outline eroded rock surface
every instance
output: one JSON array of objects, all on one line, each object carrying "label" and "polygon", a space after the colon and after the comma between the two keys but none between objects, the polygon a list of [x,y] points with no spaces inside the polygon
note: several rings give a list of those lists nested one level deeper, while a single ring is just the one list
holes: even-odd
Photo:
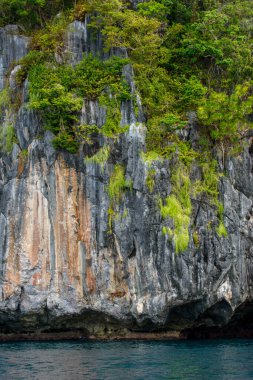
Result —
[{"label": "eroded rock surface", "polygon": [[[49,131],[42,136],[39,120],[34,112],[21,105],[15,125],[18,141],[11,154],[0,154],[0,324],[2,332],[22,332],[80,330],[86,335],[102,336],[120,334],[125,335],[129,331],[181,331],[201,326],[208,327],[238,326],[243,320],[248,329],[247,315],[251,315],[253,260],[252,242],[253,238],[253,196],[252,153],[247,149],[238,159],[227,159],[224,164],[226,175],[220,179],[220,198],[225,208],[225,223],[228,233],[228,238],[219,238],[216,232],[217,222],[215,212],[211,206],[205,203],[194,202],[195,229],[199,237],[199,246],[195,245],[192,236],[188,250],[181,254],[176,254],[171,240],[162,233],[163,221],[160,214],[155,194],[159,193],[165,198],[171,191],[169,163],[159,162],[152,164],[156,171],[155,186],[151,195],[146,186],[147,167],[140,155],[145,148],[145,130],[140,104],[138,121],[135,115],[133,101],[124,101],[122,105],[122,125],[130,125],[129,131],[112,146],[112,156],[104,168],[94,163],[85,163],[83,146],[76,155],[54,151],[51,143],[53,136]],[[19,35],[16,27],[8,27],[0,30],[0,88],[3,87],[5,75],[15,62],[27,53],[27,39]],[[133,181],[132,190],[127,190],[119,207],[119,217],[114,220],[111,232],[108,212],[109,202],[107,187],[114,165],[118,161],[126,166],[126,176]],[[79,61],[86,52],[102,50],[100,36],[95,40],[89,36],[86,23],[76,22],[69,29],[66,48],[71,54],[72,63]],[[82,122],[102,125],[106,116],[95,101],[85,101],[82,112]],[[127,64],[123,74],[134,92],[133,68]],[[27,82],[24,89],[23,100],[26,101]],[[99,146],[103,145],[106,141],[98,141]],[[21,153],[27,149],[29,154]]]}]

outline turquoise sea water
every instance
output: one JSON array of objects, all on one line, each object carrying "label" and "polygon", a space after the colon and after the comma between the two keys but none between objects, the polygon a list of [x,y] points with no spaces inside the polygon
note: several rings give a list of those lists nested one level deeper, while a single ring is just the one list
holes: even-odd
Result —
[{"label": "turquoise sea water", "polygon": [[253,379],[253,340],[214,340],[210,341],[148,342],[134,341],[100,342],[63,341],[59,342],[28,342],[6,343],[0,344],[0,379],[13,380],[29,379],[76,380],[82,379],[89,380],[115,380],[123,380],[128,379],[143,380],[177,379],[196,380],[223,379],[229,380],[236,379],[244,380]]}]

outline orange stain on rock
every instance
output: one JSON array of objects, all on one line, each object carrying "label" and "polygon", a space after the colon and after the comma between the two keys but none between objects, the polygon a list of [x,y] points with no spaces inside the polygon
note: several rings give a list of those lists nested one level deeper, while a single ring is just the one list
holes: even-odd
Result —
[{"label": "orange stain on rock", "polygon": [[[91,242],[90,207],[89,201],[85,197],[83,173],[79,173],[73,168],[68,167],[63,159],[59,159],[54,166],[55,179],[54,188],[49,190],[49,196],[54,196],[55,204],[50,205],[42,190],[44,185],[45,178],[49,175],[45,160],[30,166],[29,175],[26,180],[25,196],[21,227],[19,231],[14,217],[9,232],[9,242],[3,291],[4,298],[8,297],[14,292],[16,287],[26,283],[29,276],[29,284],[34,286],[40,290],[47,290],[53,286],[54,290],[59,292],[70,287],[76,290],[77,297],[82,298],[84,294],[84,287],[89,293],[96,290],[96,281],[92,267]],[[17,180],[15,187],[19,185]],[[54,245],[52,250],[52,241]]]},{"label": "orange stain on rock", "polygon": [[2,290],[4,299],[8,298],[9,297],[14,293],[15,289],[20,283],[20,265],[18,253],[15,246],[15,221],[11,220],[9,227],[9,234],[8,251],[8,255],[6,263],[6,269],[4,282]]},{"label": "orange stain on rock", "polygon": [[[75,169],[67,167],[63,160],[58,160],[55,165],[56,187],[56,218],[54,228],[55,237],[56,267],[57,273],[66,273],[68,278],[69,284],[77,290],[79,297],[83,297],[83,278],[86,278],[86,286],[91,293],[95,290],[95,278],[93,274],[91,266],[85,265],[86,273],[83,273],[84,264],[82,260],[91,261],[91,238],[90,215],[90,206],[88,201],[85,196],[84,185],[84,177],[83,173],[77,173]],[[58,275],[58,286],[61,286],[62,279]],[[85,247],[84,251],[80,249],[80,243]]]}]

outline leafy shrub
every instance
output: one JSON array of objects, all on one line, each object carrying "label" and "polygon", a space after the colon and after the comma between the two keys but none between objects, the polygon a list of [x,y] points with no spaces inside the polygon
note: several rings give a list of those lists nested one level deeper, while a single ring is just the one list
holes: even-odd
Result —
[{"label": "leafy shrub", "polygon": [[143,152],[142,151],[142,156],[141,154],[143,160],[149,167],[151,166],[153,162],[157,161],[161,161],[161,158],[157,152],[153,151],[149,151],[145,153]]},{"label": "leafy shrub", "polygon": [[137,5],[137,8],[139,12],[142,16],[149,17],[154,17],[160,20],[166,20],[172,9],[173,1],[174,0],[162,0],[158,1],[152,0],[150,1],[145,1]]},{"label": "leafy shrub", "polygon": [[19,24],[23,25],[27,29],[32,30],[32,29],[44,26],[47,20],[49,20],[61,11],[65,10],[73,6],[73,0],[8,0],[0,0],[0,7],[1,11],[0,18],[0,27],[9,24]]},{"label": "leafy shrub", "polygon": [[13,144],[16,143],[17,143],[17,138],[15,132],[14,126],[11,124],[7,124],[6,126],[4,123],[1,127],[0,132],[0,150],[3,152],[7,153],[11,153],[13,148]]},{"label": "leafy shrub", "polygon": [[74,133],[75,131],[75,137],[76,137],[78,141],[83,141],[88,144],[92,144],[94,136],[96,136],[99,132],[99,128],[95,125],[91,124],[93,125],[80,125],[76,127],[75,128]]},{"label": "leafy shrub", "polygon": [[220,238],[223,237],[227,237],[227,232],[226,227],[225,227],[223,222],[221,221],[220,220],[219,226],[217,228],[217,233]]},{"label": "leafy shrub", "polygon": [[198,110],[199,119],[206,128],[209,128],[210,135],[215,140],[226,140],[235,143],[247,133],[249,129],[253,129],[253,123],[248,119],[253,110],[253,100],[252,91],[253,87],[251,82],[247,82],[236,86],[233,92],[229,95],[223,92],[218,92],[212,91],[208,99],[205,100]]},{"label": "leafy shrub", "polygon": [[193,239],[194,245],[198,248],[200,244],[200,240],[198,232],[195,230],[193,233]]},{"label": "leafy shrub", "polygon": [[52,55],[54,53],[61,55],[63,54],[64,42],[64,35],[65,37],[67,27],[70,21],[70,19],[65,13],[61,13],[61,14],[54,18],[52,22],[47,23],[45,27],[37,31],[34,35],[32,39],[31,46],[33,50],[37,50],[44,53],[44,54],[48,54]]},{"label": "leafy shrub", "polygon": [[189,231],[188,231],[190,220],[189,216],[185,212],[185,211],[179,201],[175,195],[170,195],[172,196],[167,197],[164,204],[160,201],[160,209],[162,217],[165,219],[169,217],[173,219],[174,228],[171,232],[175,246],[176,253],[184,251],[188,246],[190,237],[189,236]]},{"label": "leafy shrub", "polygon": [[155,184],[155,176],[156,172],[155,169],[149,169],[148,172],[146,179],[146,185],[150,193],[153,191]]},{"label": "leafy shrub", "polygon": [[86,157],[85,160],[86,163],[95,163],[101,166],[103,171],[105,165],[108,160],[110,153],[110,148],[108,145],[104,145],[103,147],[99,149],[99,150],[96,154],[91,157]]},{"label": "leafy shrub", "polygon": [[173,239],[175,246],[176,253],[179,253],[185,250],[188,246],[190,239],[189,230],[191,211],[192,206],[190,197],[191,187],[190,189],[191,184],[187,167],[183,165],[179,165],[179,166],[172,176],[173,192],[170,196],[165,199],[165,204],[160,200],[160,209],[161,215],[163,219],[172,218],[174,227],[172,231],[169,231]]},{"label": "leafy shrub", "polygon": [[[34,57],[34,52],[23,63],[28,71],[29,87],[29,106],[34,109],[38,110],[43,118],[44,128],[48,129],[58,135],[53,146],[73,152],[77,151],[78,141],[84,141],[89,144],[91,136],[94,132],[98,133],[98,129],[94,126],[78,126],[78,114],[81,110],[83,102],[83,98],[90,99],[95,99],[99,97],[100,104],[106,107],[107,115],[106,122],[101,131],[105,135],[109,137],[116,137],[120,133],[125,132],[127,128],[120,126],[121,115],[120,108],[122,93],[122,86],[125,86],[121,75],[122,67],[129,61],[118,57],[114,57],[104,62],[91,55],[84,57],[82,61],[74,67],[63,65],[53,65],[48,62],[40,63]],[[106,95],[105,90],[111,94]]]},{"label": "leafy shrub", "polygon": [[74,138],[74,136],[64,131],[62,131],[55,137],[53,141],[53,145],[55,149],[62,149],[67,151],[70,153],[76,153],[78,150],[79,145]]},{"label": "leafy shrub", "polygon": [[126,182],[125,175],[125,171],[124,169],[121,165],[117,164],[119,165],[115,165],[114,170],[110,178],[110,180],[108,188],[108,192],[110,199],[114,202],[119,203],[121,199],[124,192],[124,190],[127,184]]},{"label": "leafy shrub", "polygon": [[17,138],[15,132],[14,126],[12,125],[8,125],[6,128],[6,146],[5,148],[7,153],[11,153],[13,148],[13,144],[16,143],[17,143]]}]

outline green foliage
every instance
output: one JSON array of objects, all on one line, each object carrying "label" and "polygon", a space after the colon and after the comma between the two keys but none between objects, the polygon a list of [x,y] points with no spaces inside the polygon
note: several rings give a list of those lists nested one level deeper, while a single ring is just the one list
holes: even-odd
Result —
[{"label": "green foliage", "polygon": [[221,220],[223,219],[224,207],[222,203],[218,202],[216,203],[217,209],[217,214],[219,219]]},{"label": "green foliage", "polygon": [[[217,162],[209,158],[209,163],[201,161],[199,156],[197,158],[202,171],[202,179],[193,181],[190,178],[191,161],[183,161],[179,153],[178,158],[179,160],[176,164],[171,176],[172,188],[172,193],[163,203],[160,199],[160,211],[163,219],[171,218],[173,221],[173,229],[164,228],[163,232],[170,236],[173,240],[175,247],[177,253],[182,252],[187,248],[190,240],[189,234],[189,230],[192,211],[192,204],[191,197],[193,196],[198,198],[201,203],[204,199],[216,208],[219,222],[219,226],[217,230],[218,235],[226,237],[226,229],[223,222],[223,214],[224,210],[223,206],[218,200],[218,191],[219,173],[217,173]],[[195,230],[193,233],[193,242],[197,248],[199,245],[199,235]],[[208,155],[206,158],[208,161]]]},{"label": "green foliage", "polygon": [[[168,140],[172,141],[178,130],[186,128],[182,124],[186,119],[186,111],[197,110],[203,126],[203,132],[216,141],[229,141],[233,143],[246,133],[251,126],[248,116],[251,112],[251,81],[253,70],[252,41],[253,28],[251,21],[253,13],[250,0],[209,0],[188,2],[188,0],[153,0],[140,2],[135,11],[128,2],[117,0],[82,0],[78,1],[62,0],[49,1],[39,0],[0,0],[2,14],[0,18],[2,23],[19,22],[36,27],[41,26],[45,28],[36,32],[32,43],[33,49],[48,56],[40,57],[32,54],[17,75],[19,84],[23,81],[31,66],[31,62],[34,58],[33,66],[46,61],[53,62],[55,52],[64,59],[63,42],[67,25],[73,18],[83,20],[86,13],[93,13],[91,26],[101,30],[105,38],[105,45],[108,50],[115,47],[123,47],[127,49],[135,72],[136,81],[148,119],[147,143],[151,150],[163,151],[163,155],[171,154]],[[120,73],[118,63],[122,67],[122,59],[116,57],[105,64],[96,58],[90,56],[76,67],[72,84],[75,88],[75,95],[92,99],[99,97],[107,85],[113,94],[114,104],[109,111],[109,121],[103,132],[108,136],[117,135],[119,114],[115,110],[115,104],[124,99],[130,99],[131,95],[126,83],[119,79]]]},{"label": "green foliage", "polygon": [[194,245],[198,248],[200,244],[200,240],[198,232],[195,230],[193,233],[193,239]]},{"label": "green foliage", "polygon": [[176,195],[186,215],[190,216],[191,214],[191,206],[192,208],[190,196],[191,188],[191,183],[189,175],[189,170],[186,165],[179,163],[178,167],[177,168],[174,172],[171,178],[171,179],[173,186],[173,191]]},{"label": "green foliage", "polygon": [[218,190],[218,186],[220,174],[218,173],[217,172],[217,162],[214,160],[210,159],[208,163],[202,163],[202,169],[203,177],[202,184],[203,188],[202,189],[202,193],[204,192],[208,197],[214,201],[214,204],[216,201],[219,193]]},{"label": "green foliage", "polygon": [[[71,18],[75,15],[75,11],[85,8],[85,4],[79,3],[71,16],[65,12],[58,15],[42,29],[38,30],[34,35],[31,45],[32,49],[27,55],[18,62],[21,66],[16,76],[17,85],[22,85],[27,76],[29,81],[29,107],[37,110],[42,119],[44,128],[52,131],[56,136],[54,143],[55,148],[65,149],[73,153],[77,151],[80,142],[91,143],[92,138],[100,132],[109,137],[114,138],[126,131],[127,127],[120,127],[121,116],[120,109],[122,100],[131,100],[131,89],[121,75],[123,66],[129,63],[129,59],[113,56],[105,62],[91,54],[84,56],[82,61],[73,67],[65,63],[68,58],[63,48],[66,30]],[[99,99],[102,106],[106,108],[107,117],[106,122],[101,131],[92,127],[77,125],[84,99],[92,100]],[[55,59],[56,55],[61,58],[61,64],[57,63]],[[88,10],[95,4],[87,4]],[[2,101],[5,102],[6,96],[2,96]],[[64,12],[70,4],[64,6]]]},{"label": "green foliage", "polygon": [[148,172],[146,179],[146,185],[150,193],[153,191],[155,184],[155,176],[156,172],[155,169],[149,169]]},{"label": "green foliage", "polygon": [[2,120],[2,122],[0,125],[0,150],[3,152],[7,153],[11,153],[12,152],[13,144],[17,142],[17,139],[15,134],[15,130],[13,124],[13,119],[10,117],[11,113],[11,108],[13,104],[11,96],[11,91],[9,87],[10,86],[5,86],[0,93],[0,116]]},{"label": "green foliage", "polygon": [[20,153],[20,157],[24,160],[26,160],[27,159],[29,154],[27,149],[23,149]]},{"label": "green foliage", "polygon": [[124,129],[120,127],[120,120],[121,114],[119,110],[120,109],[114,108],[112,108],[114,107],[106,109],[108,110],[106,122],[103,126],[102,131],[103,135],[110,138],[117,138],[119,134],[125,132],[128,128],[129,127],[125,127]]},{"label": "green foliage", "polygon": [[115,218],[115,210],[114,212],[113,208],[109,207],[108,212],[108,221],[109,231],[107,232],[112,233],[113,218],[114,220]]},{"label": "green foliage", "polygon": [[31,29],[39,27],[45,25],[46,21],[55,15],[62,10],[65,10],[73,6],[73,0],[8,0],[0,0],[0,7],[1,11],[0,16],[0,26],[3,26],[7,24],[20,24],[27,28]]},{"label": "green foliage", "polygon": [[80,125],[76,127],[75,128],[75,136],[78,141],[83,141],[87,144],[92,144],[94,136],[97,136],[99,132],[99,128],[95,125],[91,124],[92,125],[88,125],[84,124],[86,125]]},{"label": "green foliage", "polygon": [[175,195],[172,195],[167,198],[165,204],[160,203],[161,216],[165,219],[169,217],[174,218],[176,218],[180,210],[182,211],[182,208],[180,204]]},{"label": "green foliage", "polygon": [[236,86],[233,92],[229,96],[224,92],[218,92],[212,91],[208,99],[205,100],[198,110],[198,116],[204,127],[209,129],[209,133],[214,140],[223,140],[232,142],[234,144],[241,138],[251,129],[253,128],[253,123],[248,119],[253,110],[253,98],[252,91],[253,87],[251,82],[247,82]]},{"label": "green foliage", "polygon": [[104,145],[103,147],[99,149],[99,150],[96,154],[91,157],[86,157],[85,160],[86,163],[95,163],[101,166],[103,171],[105,165],[108,160],[110,153],[110,148],[108,145]]},{"label": "green foliage", "polygon": [[19,63],[21,66],[19,70],[17,72],[15,78],[16,83],[21,86],[25,80],[31,67],[41,64],[47,57],[44,52],[37,51],[31,50],[30,52],[19,61]]},{"label": "green foliage", "polygon": [[190,153],[190,148],[187,144],[179,140],[176,133],[187,128],[188,122],[187,120],[175,114],[166,114],[162,117],[156,117],[148,121],[148,132],[146,141],[147,143],[148,152],[154,152],[161,157],[166,158],[171,158],[171,154],[176,152],[178,150],[183,152],[186,148],[188,157],[193,155],[188,153]]},{"label": "green foliage", "polygon": [[45,129],[48,129],[57,135],[53,145],[57,148],[65,149],[72,153],[76,153],[80,140],[90,144],[92,135],[99,132],[98,128],[94,126],[78,126],[78,114],[81,110],[83,102],[83,98],[90,99],[95,99],[99,97],[100,104],[106,108],[107,117],[104,125],[101,131],[105,136],[113,138],[126,131],[127,127],[121,127],[120,124],[121,117],[120,108],[122,97],[122,88],[126,92],[126,87],[121,75],[122,67],[129,61],[125,59],[117,57],[113,57],[104,62],[91,55],[84,57],[82,61],[74,67],[66,65],[53,65],[48,62],[39,63],[35,52],[31,52],[29,56],[21,62],[28,73],[29,85],[29,106],[39,111],[42,117]]},{"label": "green foliage", "polygon": [[114,47],[123,47],[128,49],[131,58],[141,63],[141,62],[154,60],[155,56],[151,53],[155,53],[161,43],[161,39],[159,33],[159,29],[161,25],[160,21],[153,18],[150,19],[132,10],[125,7],[121,1],[115,1],[104,2],[92,1],[94,11],[98,12],[93,19],[93,25],[100,28],[103,27],[102,32],[106,38],[105,43],[108,50]]},{"label": "green foliage", "polygon": [[55,149],[60,149],[68,151],[70,153],[76,153],[78,150],[79,145],[78,143],[71,134],[63,130],[64,131],[60,131],[57,136],[53,139],[53,145]]},{"label": "green foliage", "polygon": [[70,91],[68,84],[72,73],[72,70],[68,68],[57,68],[48,66],[44,64],[36,65],[29,70],[29,96],[30,100],[29,104],[31,108],[35,109],[40,111],[44,121],[44,127],[56,133],[62,131],[66,134],[77,119],[76,113],[81,109],[83,101],[81,97],[76,97],[74,93]]},{"label": "green foliage", "polygon": [[117,101],[117,96],[109,94],[102,94],[99,99],[99,101],[100,105],[104,107],[106,110],[106,115],[107,115],[105,124],[103,125],[102,130],[103,135],[110,138],[117,138],[119,134],[123,133],[127,131],[129,127],[128,126],[124,126],[124,127],[120,125],[121,119],[120,102]]},{"label": "green foliage", "polygon": [[[249,0],[223,2],[217,1],[193,2],[190,4],[185,1],[169,2],[167,9],[168,25],[162,30],[163,40],[154,53],[155,61],[150,64],[147,60],[141,65],[136,61],[134,65],[138,84],[149,119],[147,140],[151,150],[161,150],[168,140],[168,132],[163,124],[161,115],[172,114],[178,115],[184,119],[186,110],[197,110],[203,126],[203,133],[209,135],[212,139],[221,141],[228,140],[232,143],[244,136],[248,129],[253,127],[248,117],[252,111],[251,106],[252,102],[250,78],[252,78],[253,63],[252,50],[252,26],[250,22],[253,13]],[[156,18],[155,10],[164,5],[163,1],[150,1],[139,4],[139,12],[149,17]]]},{"label": "green foliage", "polygon": [[219,227],[218,225],[216,232],[217,230],[217,233],[220,238],[223,237],[227,237],[227,232],[226,227],[225,227],[223,222],[221,221],[220,220]]},{"label": "green foliage", "polygon": [[223,218],[224,214],[224,207],[221,203],[217,201],[216,203],[218,219],[219,219],[219,224],[216,230],[217,233],[219,237],[227,237],[227,232],[226,227],[225,227]]},{"label": "green foliage", "polygon": [[186,250],[188,246],[190,238],[189,233],[189,229],[191,212],[190,185],[190,180],[188,172],[187,167],[180,165],[178,169],[177,169],[172,176],[173,192],[170,196],[165,199],[165,204],[160,200],[160,211],[163,219],[167,219],[169,216],[173,221],[173,230],[169,232],[173,239],[175,247],[176,253],[182,252]]},{"label": "green foliage", "polygon": [[[109,184],[107,189],[110,201],[110,206],[108,210],[108,216],[109,232],[113,231],[112,230],[112,222],[117,219],[120,215],[116,210],[117,207],[122,200],[124,194],[126,190],[132,188],[132,180],[126,180],[125,175],[125,169],[121,164],[116,164],[110,177]],[[124,213],[122,214],[122,218],[126,217],[127,210],[124,210]]]},{"label": "green foliage", "polygon": [[[0,24],[17,23],[34,30],[30,53],[20,61],[21,67],[16,76],[17,84],[21,85],[28,74],[29,84],[29,105],[40,114],[45,128],[49,129],[55,134],[54,147],[76,153],[81,142],[88,144],[100,133],[109,138],[115,138],[127,130],[127,126],[121,126],[121,101],[135,101],[128,83],[122,79],[122,67],[130,62],[134,70],[136,83],[147,121],[147,153],[142,156],[148,167],[146,185],[153,192],[155,172],[151,168],[152,162],[165,158],[173,160],[172,193],[160,206],[163,217],[173,219],[173,229],[163,228],[163,232],[173,238],[177,253],[183,251],[188,246],[191,209],[191,195],[206,200],[216,207],[219,221],[218,236],[226,236],[223,220],[223,209],[218,200],[218,187],[219,175],[216,162],[211,159],[211,149],[214,143],[219,144],[225,154],[228,149],[238,152],[241,141],[252,129],[253,82],[252,27],[253,8],[250,0],[205,0],[201,1],[175,0],[152,0],[140,2],[135,10],[127,0],[82,0],[78,1],[62,0],[0,0]],[[74,67],[67,65],[68,57],[64,48],[64,40],[68,23],[74,19],[83,21],[87,13],[92,14],[90,28],[103,32],[105,50],[112,51],[114,47],[127,48],[129,60],[114,57],[104,62],[90,54]],[[93,100],[97,99],[107,114],[106,124],[99,130],[96,126],[79,125],[79,118],[84,99]],[[110,180],[108,191],[112,203],[119,203],[126,187],[130,185],[125,179],[124,167],[116,165]],[[189,132],[188,114],[191,110],[198,114],[201,142],[192,144],[183,139]],[[108,158],[107,145],[89,160],[102,165]],[[4,89],[0,95],[0,108],[9,108],[11,101],[10,89]],[[193,183],[190,179],[192,165],[201,167],[202,177]],[[13,137],[10,132],[8,139],[12,141]]]},{"label": "green foliage", "polygon": [[13,125],[8,125],[6,128],[6,152],[8,153],[12,152],[13,144],[17,142],[17,139]]},{"label": "green foliage", "polygon": [[111,175],[108,187],[108,193],[110,201],[110,206],[108,210],[108,215],[109,233],[112,229],[112,222],[120,217],[123,218],[127,216],[127,210],[125,209],[123,214],[121,214],[116,210],[123,198],[124,192],[125,194],[126,189],[132,189],[132,180],[126,180],[125,175],[125,170],[123,166],[119,164],[116,164],[113,171]]},{"label": "green foliage", "polygon": [[162,124],[166,127],[167,131],[172,131],[179,130],[183,128],[187,125],[187,121],[186,120],[182,120],[178,115],[172,114],[167,114],[160,120],[161,124]]},{"label": "green foliage", "polygon": [[13,148],[13,144],[16,143],[17,143],[17,138],[15,132],[14,126],[12,124],[8,124],[6,125],[2,125],[0,131],[0,150],[5,153],[11,153]]},{"label": "green foliage", "polygon": [[125,83],[123,80],[121,75],[123,66],[130,62],[128,59],[114,56],[106,61],[102,61],[98,58],[94,56],[90,54],[88,56],[84,57],[82,61],[75,66],[75,74],[73,84],[77,91],[78,95],[85,97],[89,99],[97,99],[106,88],[110,89],[115,96],[121,98],[121,91],[124,89],[125,92]]},{"label": "green foliage", "polygon": [[[11,10],[13,17],[41,17],[46,20],[49,7],[53,13],[62,9],[66,11],[73,5],[71,16],[66,12],[54,18],[53,22],[46,23],[43,30],[36,32],[32,43],[33,49],[38,50],[38,56],[32,52],[17,75],[20,84],[30,69],[42,62],[53,60],[53,54],[63,55],[63,43],[66,27],[71,18],[82,19],[87,12],[93,12],[92,26],[103,31],[106,48],[119,47],[127,48],[136,76],[136,80],[148,118],[148,144],[152,150],[167,151],[166,141],[173,140],[173,133],[186,127],[182,124],[186,121],[185,113],[189,110],[198,110],[200,119],[213,140],[231,139],[233,142],[249,128],[248,117],[251,100],[249,79],[252,75],[252,28],[249,23],[252,12],[249,0],[222,2],[218,1],[188,2],[184,0],[152,0],[139,3],[136,11],[127,6],[125,2],[118,0],[103,1],[93,0],[85,0],[75,3],[70,1],[18,0],[1,0],[5,19]],[[113,94],[113,103],[108,111],[109,115],[104,131],[107,136],[116,135],[119,127],[119,113],[115,104],[131,96],[126,84],[120,78],[120,70],[125,62],[116,56],[105,64],[96,58],[89,56],[76,66],[72,83],[77,97],[98,98],[107,86]]]},{"label": "green foliage", "polygon": [[143,151],[141,155],[141,156],[143,160],[147,165],[148,167],[146,179],[146,185],[150,193],[152,193],[155,185],[155,181],[156,171],[152,166],[153,162],[157,162],[162,160],[162,159],[159,155],[159,154],[153,151],[151,151],[144,153]]},{"label": "green foliage", "polygon": [[74,8],[71,12],[71,15],[74,20],[83,21],[85,20],[85,17],[89,10],[89,8],[88,4],[83,3],[77,3]]},{"label": "green foliage", "polygon": [[149,17],[154,17],[160,20],[166,20],[166,19],[171,11],[172,10],[173,0],[161,0],[159,1],[151,0],[149,1],[145,1],[141,3],[138,4],[137,8],[139,12],[142,16]]},{"label": "green foliage", "polygon": [[179,253],[183,251],[188,247],[189,241],[189,231],[188,231],[190,220],[189,216],[185,214],[185,211],[175,195],[170,195],[172,196],[167,197],[164,204],[160,201],[160,209],[162,217],[165,219],[169,217],[173,219],[174,228],[172,232],[171,232],[175,246],[176,253]]},{"label": "green foliage", "polygon": [[129,186],[125,178],[125,172],[124,167],[119,164],[118,164],[114,166],[114,170],[110,178],[108,189],[108,191],[109,197],[112,202],[118,203],[121,201],[125,188]]},{"label": "green foliage", "polygon": [[4,87],[0,92],[0,109],[5,109],[10,107],[11,102],[10,91],[9,87]]},{"label": "green foliage", "polygon": [[193,75],[189,78],[183,78],[185,77],[180,78],[182,85],[178,90],[180,92],[179,103],[178,105],[181,110],[185,112],[186,111],[196,109],[196,108],[205,98],[206,92],[207,94],[207,90],[206,88],[196,76]]},{"label": "green foliage", "polygon": [[143,160],[149,167],[151,166],[153,162],[157,161],[161,161],[162,159],[157,152],[153,151],[149,151],[145,153],[143,151],[141,155],[141,156]]},{"label": "green foliage", "polygon": [[179,253],[185,251],[188,247],[190,239],[189,234],[189,232],[187,228],[182,227],[177,229],[175,229],[174,236],[175,249],[176,253]]},{"label": "green foliage", "polygon": [[64,36],[66,35],[66,31],[67,27],[70,22],[69,16],[65,13],[61,13],[56,16],[52,21],[46,24],[44,28],[39,30],[34,34],[32,39],[31,46],[33,50],[37,50],[41,53],[47,54],[52,56],[52,53],[56,53],[61,56],[63,55],[64,41]]},{"label": "green foliage", "polygon": [[154,118],[161,118],[167,113],[174,113],[177,102],[175,90],[178,84],[174,82],[176,81],[170,77],[166,69],[158,66],[159,60],[157,56],[155,62],[133,63],[135,73],[136,83],[140,92],[143,106],[148,117],[150,121],[149,124],[153,121]]},{"label": "green foliage", "polygon": [[[181,69],[194,71],[199,73],[208,87],[219,87],[229,88],[234,87],[234,83],[242,81],[250,77],[252,68],[252,58],[250,52],[251,27],[249,21],[252,16],[252,8],[248,0],[237,0],[224,3],[219,1],[206,3],[203,9],[196,9],[195,21],[190,20],[180,28],[177,28],[178,33],[176,39],[174,34],[168,34],[167,44],[172,48],[169,61],[169,66],[176,70]],[[180,61],[175,64],[177,57]]]},{"label": "green foliage", "polygon": [[201,196],[206,196],[213,205],[218,205],[218,215],[219,215],[221,207],[223,207],[222,205],[217,202],[219,192],[218,191],[218,186],[220,174],[217,171],[217,162],[210,157],[206,157],[208,162],[201,162],[200,164],[202,171],[202,180],[198,180],[194,183],[193,192],[194,195],[197,196],[201,193]]}]

